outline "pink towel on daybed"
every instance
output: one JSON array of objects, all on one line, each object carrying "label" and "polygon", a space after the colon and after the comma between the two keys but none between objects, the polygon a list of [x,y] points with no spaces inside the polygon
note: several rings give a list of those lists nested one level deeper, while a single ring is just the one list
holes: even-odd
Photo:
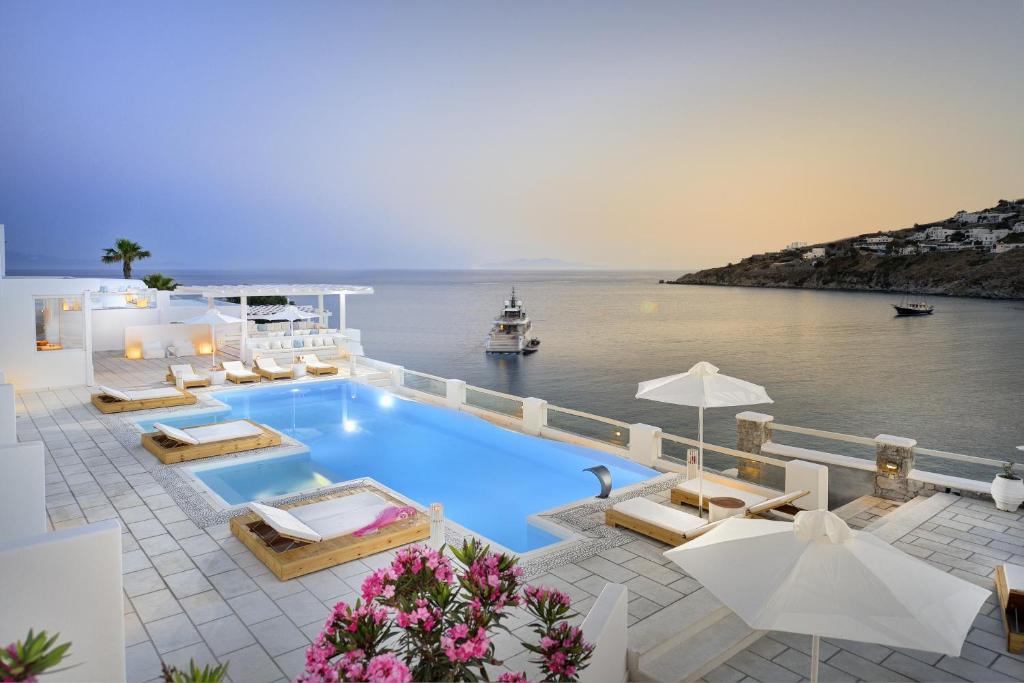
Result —
[{"label": "pink towel on daybed", "polygon": [[415,508],[407,506],[399,507],[392,506],[381,511],[373,522],[353,532],[353,535],[359,537],[373,533],[397,521],[410,518],[416,514]]}]

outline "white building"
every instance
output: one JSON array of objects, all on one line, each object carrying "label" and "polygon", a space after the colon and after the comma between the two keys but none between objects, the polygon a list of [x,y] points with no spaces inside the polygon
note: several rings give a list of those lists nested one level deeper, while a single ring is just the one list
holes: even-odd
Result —
[{"label": "white building", "polygon": [[1024,247],[1024,243],[997,243],[991,247],[991,252],[996,254],[1003,253],[1016,249]]},{"label": "white building", "polygon": [[825,247],[816,247],[810,249],[806,252],[803,253],[802,258],[805,260],[813,260],[825,257]]},{"label": "white building", "polygon": [[[340,285],[270,285],[263,292],[258,285],[239,288],[181,288],[173,293],[148,289],[142,281],[117,278],[23,277],[6,275],[3,248],[0,249],[0,365],[6,372],[6,379],[20,390],[93,384],[93,353],[99,351],[122,351],[127,359],[142,358],[147,345],[157,346],[160,356],[179,339],[186,339],[199,355],[211,353],[213,347],[209,327],[205,325],[183,325],[179,322],[200,315],[220,297],[278,293],[290,296],[317,296],[319,309],[324,312],[323,297],[328,294],[339,296],[340,317],[334,323],[340,337],[359,342],[359,331],[345,329],[345,298],[347,294],[372,293],[372,288]],[[241,305],[222,305],[218,307],[228,315],[241,316]],[[0,246],[5,232],[0,224]],[[244,331],[241,349],[246,349]]]},{"label": "white building", "polygon": [[955,220],[961,224],[973,224],[979,222],[980,212],[971,213],[961,210],[956,213],[953,218]]},{"label": "white building", "polygon": [[956,231],[951,229],[936,226],[938,227],[929,227],[925,232],[926,237],[928,240],[941,241],[945,241]]},{"label": "white building", "polygon": [[1024,221],[1019,221],[1013,226],[1012,231],[1015,233],[1024,233]]},{"label": "white building", "polygon": [[803,248],[807,246],[807,242],[798,241],[794,241],[789,244],[786,248],[788,250],[797,250]]},{"label": "white building", "polygon": [[893,237],[886,236],[877,236],[869,237],[864,240],[867,244],[880,245],[884,245],[889,243],[893,241]]}]

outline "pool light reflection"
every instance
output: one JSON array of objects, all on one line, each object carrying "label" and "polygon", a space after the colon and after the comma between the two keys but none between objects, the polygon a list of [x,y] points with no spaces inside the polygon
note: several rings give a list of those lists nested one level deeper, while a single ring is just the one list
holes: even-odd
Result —
[{"label": "pool light reflection", "polygon": [[394,397],[389,394],[384,394],[380,396],[378,403],[380,407],[385,408],[391,408],[394,404]]},{"label": "pool light reflection", "polygon": [[342,424],[343,430],[347,433],[352,433],[358,430],[358,422],[354,420],[344,419]]}]

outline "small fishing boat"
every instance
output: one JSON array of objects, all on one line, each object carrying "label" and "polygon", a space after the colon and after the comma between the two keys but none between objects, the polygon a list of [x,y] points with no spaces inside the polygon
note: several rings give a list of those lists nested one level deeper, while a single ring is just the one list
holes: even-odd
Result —
[{"label": "small fishing boat", "polygon": [[539,349],[540,339],[528,337],[532,324],[530,320],[523,309],[522,302],[517,296],[513,287],[510,298],[504,302],[503,309],[493,321],[491,330],[485,343],[486,353],[521,354],[535,353]]},{"label": "small fishing boat", "polygon": [[908,293],[899,304],[893,304],[897,317],[908,316],[916,316],[929,315],[934,312],[934,306],[926,302],[923,296],[913,297]]}]

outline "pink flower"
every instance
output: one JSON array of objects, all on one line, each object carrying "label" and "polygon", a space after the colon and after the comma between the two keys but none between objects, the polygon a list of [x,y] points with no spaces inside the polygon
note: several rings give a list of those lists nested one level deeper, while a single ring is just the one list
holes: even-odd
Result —
[{"label": "pink flower", "polygon": [[500,675],[498,679],[499,683],[529,683],[527,678],[525,672],[505,672]]},{"label": "pink flower", "polygon": [[473,636],[469,637],[469,627],[465,624],[457,624],[447,630],[441,639],[442,646],[448,659],[453,662],[464,663],[474,659],[480,659],[487,656],[490,644],[485,628],[479,627]]},{"label": "pink flower", "polygon": [[392,653],[379,655],[370,660],[365,671],[366,680],[372,683],[408,683],[413,679],[407,666]]}]

